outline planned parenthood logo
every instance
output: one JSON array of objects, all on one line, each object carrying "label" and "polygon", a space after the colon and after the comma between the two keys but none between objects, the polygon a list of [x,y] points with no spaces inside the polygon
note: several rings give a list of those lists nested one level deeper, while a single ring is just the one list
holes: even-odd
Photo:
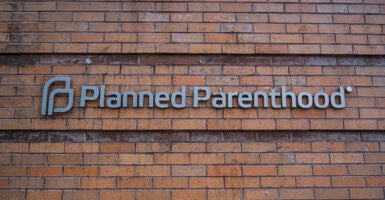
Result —
[{"label": "planned parenthood logo", "polygon": [[[60,113],[67,112],[71,109],[73,105],[74,91],[70,87],[71,78],[69,77],[56,77],[47,81],[43,88],[42,103],[41,115],[53,115],[53,113]],[[68,94],[68,98],[67,105],[64,107],[58,107],[54,108],[54,104],[55,96],[58,94]],[[53,84],[58,82],[64,82],[65,86],[64,88],[55,89],[51,91],[50,92],[50,88]]]},{"label": "planned parenthood logo", "polygon": [[[345,93],[352,93],[352,87],[347,87],[339,86],[338,90],[328,95],[323,89],[314,94],[307,92],[303,92],[295,93],[289,90],[283,85],[278,88],[267,88],[271,91],[262,90],[260,91],[256,90],[252,92],[248,91],[234,91],[230,92],[216,91],[211,91],[210,87],[204,86],[196,86],[192,87],[192,96],[186,94],[187,87],[183,85],[179,91],[175,91],[171,93],[163,91],[158,92],[146,91],[134,91],[130,90],[124,91],[111,91],[107,90],[105,85],[95,86],[83,85],[81,88],[79,108],[86,108],[88,102],[97,102],[99,108],[109,108],[114,109],[123,108],[127,109],[134,108],[158,108],[163,109],[172,108],[181,109],[186,108],[186,98],[192,98],[192,105],[188,105],[193,108],[198,108],[202,105],[208,105],[213,108],[218,109],[222,109],[238,107],[246,109],[259,108],[269,108],[276,109],[293,108],[308,109],[312,108],[323,109],[330,107],[337,109],[341,109],[346,107],[345,100]],[[41,115],[46,115],[50,116],[56,113],[63,113],[72,110],[74,99],[74,90],[70,88],[71,81],[71,77],[56,77],[47,81],[43,89]],[[68,97],[67,105],[64,107],[55,107],[55,97],[58,95]],[[64,88],[59,88],[64,84]],[[53,85],[56,87],[52,90]]]}]

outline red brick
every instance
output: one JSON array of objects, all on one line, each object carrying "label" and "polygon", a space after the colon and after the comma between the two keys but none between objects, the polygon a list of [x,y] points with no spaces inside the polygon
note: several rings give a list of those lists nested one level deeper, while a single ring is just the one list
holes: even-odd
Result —
[{"label": "red brick", "polygon": [[255,178],[247,178],[241,177],[243,178],[231,177],[226,177],[225,180],[225,187],[228,188],[258,188],[259,186],[259,179]]},{"label": "red brick", "polygon": [[377,129],[377,125],[376,120],[355,120],[351,119],[353,120],[344,120],[344,126],[346,130],[373,130]]},{"label": "red brick", "polygon": [[276,150],[276,145],[275,143],[265,142],[259,142],[255,143],[242,143],[242,152],[275,152]]},{"label": "red brick", "polygon": [[314,177],[296,177],[296,183],[297,187],[305,188],[308,187],[331,187],[331,184],[330,177],[316,176]]},{"label": "red brick", "polygon": [[349,165],[348,168],[349,174],[354,175],[381,175],[381,166],[379,165],[370,165],[366,164],[364,165]]},{"label": "red brick", "polygon": [[95,153],[99,152],[99,144],[97,143],[69,143],[65,144],[65,152],[68,153]]},{"label": "red brick", "polygon": [[309,152],[311,148],[310,143],[300,142],[282,142],[277,144],[277,148],[278,152]]},{"label": "red brick", "polygon": [[135,144],[131,143],[101,143],[100,146],[100,152],[107,153],[128,153],[135,152]]},{"label": "red brick", "polygon": [[172,199],[175,200],[183,199],[188,200],[195,200],[206,199],[206,191],[204,190],[173,190],[172,193]]},{"label": "red brick", "polygon": [[44,176],[42,177],[49,176],[61,176],[62,174],[62,167],[29,167],[28,170],[28,175],[31,176]]},{"label": "red brick", "polygon": [[80,180],[81,179],[65,178],[46,178],[45,187],[45,188],[50,189],[78,189],[81,187]]},{"label": "red brick", "polygon": [[311,166],[303,165],[297,165],[293,166],[289,165],[280,165],[282,166],[278,166],[278,175],[281,176],[298,176],[302,175],[304,176],[308,175],[312,175],[312,170]]},{"label": "red brick", "polygon": [[274,189],[252,189],[254,190],[249,189],[248,190],[244,190],[244,199],[247,200],[264,199],[279,199],[278,194],[278,190]]},{"label": "red brick", "polygon": [[313,172],[315,176],[320,175],[347,175],[347,169],[345,165],[317,165],[313,166]]},{"label": "red brick", "polygon": [[170,164],[174,165],[181,164],[189,164],[189,158],[187,154],[157,154],[154,156],[154,160],[155,164]]},{"label": "red brick", "polygon": [[222,45],[218,44],[190,44],[189,47],[189,52],[192,53],[221,53],[222,51]]},{"label": "red brick", "polygon": [[83,178],[81,181],[81,188],[88,189],[106,189],[115,188],[116,186],[116,180],[111,178]]},{"label": "red brick", "polygon": [[281,189],[280,191],[279,189],[279,194],[281,197],[281,199],[312,199],[314,195],[313,190],[311,189]]},{"label": "red brick", "polygon": [[335,187],[365,187],[365,179],[366,178],[357,176],[353,177],[348,177],[343,176],[339,177],[332,177],[332,186]]},{"label": "red brick", "polygon": [[208,199],[215,200],[224,200],[241,199],[242,197],[242,192],[239,190],[209,190],[208,193]]},{"label": "red brick", "polygon": [[345,150],[345,143],[343,142],[313,142],[312,145],[312,152],[344,152]]},{"label": "red brick", "polygon": [[83,159],[81,155],[72,154],[74,155],[69,154],[67,155],[48,155],[47,157],[48,161],[48,164],[57,164],[61,165],[68,164],[82,164],[82,161]]},{"label": "red brick", "polygon": [[358,152],[364,152],[379,151],[379,144],[376,142],[350,142],[346,144],[346,149],[347,151]]},{"label": "red brick", "polygon": [[173,145],[172,143],[171,150],[173,152],[205,152],[206,150],[206,144],[204,143],[174,143]]},{"label": "red brick", "polygon": [[177,166],[172,166],[171,169],[172,176],[206,176],[206,166],[200,165],[175,165]]},{"label": "red brick", "polygon": [[384,193],[382,189],[375,189],[363,188],[365,189],[359,188],[354,188],[350,189],[350,198],[353,199],[383,199],[384,197]]},{"label": "red brick", "polygon": [[91,167],[93,166],[87,167],[79,167],[73,166],[75,167],[64,167],[64,176],[88,176],[86,177],[94,176],[98,176],[98,168],[96,167]]},{"label": "red brick", "polygon": [[26,176],[27,172],[27,168],[25,167],[8,166],[1,166],[0,169],[0,176]]},{"label": "red brick", "polygon": [[189,179],[189,187],[192,188],[223,188],[224,186],[224,180],[222,177],[218,178],[204,177],[194,177]]},{"label": "red brick", "polygon": [[295,158],[293,153],[265,153],[260,155],[261,163],[264,164],[286,164],[293,163],[295,162]]},{"label": "red brick", "polygon": [[43,155],[35,154],[21,155],[17,155],[17,154],[12,156],[12,164],[23,164],[27,165],[38,164],[45,164],[45,156]]},{"label": "red brick", "polygon": [[154,160],[153,155],[143,154],[120,154],[119,157],[119,164],[127,164],[134,165],[132,164],[139,165],[150,165],[154,163]]},{"label": "red brick", "polygon": [[366,153],[364,154],[365,162],[368,163],[383,163],[385,160],[385,154],[379,153]]},{"label": "red brick", "polygon": [[349,194],[348,189],[341,188],[333,188],[331,189],[327,188],[324,188],[320,189],[315,189],[315,198],[318,199],[347,199],[349,198]]},{"label": "red brick", "polygon": [[137,188],[135,189],[142,188],[151,188],[152,186],[152,178],[128,178],[122,177],[117,180],[117,187],[120,188]]},{"label": "red brick", "polygon": [[135,167],[135,176],[169,176],[170,174],[170,167],[165,165],[158,166],[154,165],[152,166],[139,166]]},{"label": "red brick", "polygon": [[165,190],[153,190],[155,191],[147,190],[139,190],[134,193],[136,194],[135,199],[140,200],[156,199],[163,200],[169,200],[171,195],[169,191]]},{"label": "red brick", "polygon": [[100,191],[99,195],[100,195],[99,199],[102,200],[113,200],[130,199],[134,199],[134,191]]},{"label": "red brick", "polygon": [[366,183],[368,187],[384,187],[385,185],[385,177],[381,176],[370,176],[366,178]]},{"label": "red brick", "polygon": [[27,143],[0,143],[0,152],[5,153],[10,152],[17,153],[28,152],[29,150],[29,144]]},{"label": "red brick", "polygon": [[63,194],[63,199],[71,199],[75,200],[88,199],[96,199],[98,196],[98,192],[96,191],[90,191],[87,190],[83,191],[64,191]]},{"label": "red brick", "polygon": [[233,13],[204,13],[204,21],[207,22],[235,22],[235,14]]},{"label": "red brick", "polygon": [[261,177],[261,186],[264,187],[281,188],[291,187],[295,187],[295,178],[291,177],[290,178],[284,177]]},{"label": "red brick", "polygon": [[64,143],[31,143],[30,146],[30,152],[35,153],[64,153]]},{"label": "red brick", "polygon": [[144,152],[148,153],[149,152],[168,152],[170,151],[170,147],[169,144],[165,143],[136,143],[136,152]]},{"label": "red brick", "polygon": [[241,168],[238,166],[208,166],[207,169],[208,176],[241,176]]},{"label": "red brick", "polygon": [[61,200],[62,192],[60,191],[28,191],[27,194],[27,199],[32,200]]},{"label": "red brick", "polygon": [[190,163],[193,164],[223,164],[225,163],[224,156],[223,154],[215,154],[212,153],[208,154],[191,154],[190,157]]},{"label": "red brick", "polygon": [[258,165],[252,166],[254,165],[249,165],[247,166],[243,166],[242,168],[243,176],[276,176],[277,174],[277,167],[274,165]]},{"label": "red brick", "polygon": [[177,178],[171,177],[173,178],[154,178],[153,183],[153,188],[187,188],[188,185],[187,178]]},{"label": "red brick", "polygon": [[314,163],[329,163],[329,155],[325,153],[297,153],[296,156],[296,162],[299,163],[307,164]]}]

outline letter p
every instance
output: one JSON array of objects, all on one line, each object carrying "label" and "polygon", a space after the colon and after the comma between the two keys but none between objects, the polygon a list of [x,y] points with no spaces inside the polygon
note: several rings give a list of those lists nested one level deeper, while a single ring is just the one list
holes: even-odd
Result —
[{"label": "letter p", "polygon": [[[56,77],[47,81],[44,86],[43,89],[42,104],[41,115],[53,115],[53,113],[60,113],[67,112],[72,108],[73,104],[74,91],[70,87],[71,78],[69,77]],[[66,106],[62,107],[54,108],[54,99],[56,94],[68,94],[68,101]],[[49,91],[50,86],[55,82],[64,82],[66,87],[58,89],[55,89],[50,92]]]}]

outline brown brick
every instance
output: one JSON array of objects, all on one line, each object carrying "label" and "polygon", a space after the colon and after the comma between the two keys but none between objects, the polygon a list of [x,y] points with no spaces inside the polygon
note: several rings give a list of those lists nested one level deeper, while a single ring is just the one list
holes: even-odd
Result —
[{"label": "brown brick", "polygon": [[297,187],[317,187],[331,187],[331,184],[330,177],[327,177],[317,176],[315,177],[296,177],[296,181]]},{"label": "brown brick", "polygon": [[200,165],[192,165],[188,166],[182,165],[181,166],[177,165],[176,166],[172,166],[171,169],[172,176],[206,176],[206,166]]},{"label": "brown brick", "polygon": [[63,191],[63,199],[81,200],[82,199],[96,199],[98,196],[98,192],[96,191],[90,191],[87,190],[83,191]]},{"label": "brown brick", "polygon": [[269,21],[274,23],[278,22],[279,23],[299,23],[300,21],[300,15],[298,14],[269,14]]},{"label": "brown brick", "polygon": [[193,164],[224,164],[225,162],[224,158],[224,154],[215,154],[212,153],[208,154],[191,154],[190,157],[190,163]]},{"label": "brown brick", "polygon": [[258,164],[259,162],[259,158],[258,154],[253,154],[237,153],[234,153],[230,154],[226,154],[226,158],[225,156],[226,162],[228,164]]},{"label": "brown brick", "polygon": [[89,155],[85,154],[84,157],[84,164],[94,164],[101,165],[112,164],[116,164],[118,163],[117,159],[117,155],[112,154],[102,155],[104,154],[94,155]]},{"label": "brown brick", "polygon": [[154,160],[153,155],[143,154],[120,154],[119,157],[119,164],[132,164],[141,165],[145,165],[149,164],[150,165],[154,163]]},{"label": "brown brick", "polygon": [[238,166],[208,166],[207,169],[208,176],[241,176],[241,168]]},{"label": "brown brick", "polygon": [[135,176],[169,176],[170,174],[170,167],[165,165],[161,166],[158,166],[155,165],[151,166],[139,166],[135,167]]},{"label": "brown brick", "polygon": [[297,154],[296,155],[296,162],[299,163],[307,164],[314,163],[329,163],[329,155],[325,153],[299,153]]},{"label": "brown brick", "polygon": [[243,175],[246,176],[276,176],[277,174],[277,167],[273,165],[258,165],[252,166],[254,165],[247,165],[249,166],[244,166],[242,167]]},{"label": "brown brick", "polygon": [[207,146],[207,151],[210,152],[241,152],[241,144],[239,143],[208,143]]},{"label": "brown brick", "polygon": [[134,199],[141,200],[154,199],[165,200],[169,200],[171,195],[169,191],[165,190],[153,190],[155,191],[147,190],[138,190],[140,191],[136,191],[136,198]]},{"label": "brown brick", "polygon": [[29,144],[27,143],[0,143],[0,152],[4,153],[11,152],[17,153],[28,152],[29,150]]},{"label": "brown brick", "polygon": [[385,177],[381,176],[371,176],[366,178],[366,182],[368,187],[384,187],[385,185]]},{"label": "brown brick", "polygon": [[34,200],[61,200],[62,192],[60,191],[28,191],[27,194],[27,199]]},{"label": "brown brick", "polygon": [[279,194],[281,197],[281,199],[312,199],[314,194],[312,189],[281,189],[280,191],[279,189]]},{"label": "brown brick", "polygon": [[239,190],[209,190],[207,195],[208,199],[217,200],[226,200],[237,199],[241,199],[242,197],[242,192]]},{"label": "brown brick", "polygon": [[31,143],[30,146],[30,152],[35,153],[64,153],[64,144],[62,143]]},{"label": "brown brick", "polygon": [[295,187],[295,179],[292,177],[289,178],[285,177],[262,177],[261,180],[261,186],[264,187],[280,188],[291,187]]},{"label": "brown brick", "polygon": [[228,188],[257,188],[260,186],[259,181],[259,179],[257,178],[241,177],[243,178],[233,177],[226,177],[225,180],[225,187]]},{"label": "brown brick", "polygon": [[48,155],[47,157],[48,161],[48,164],[57,164],[61,165],[70,164],[82,164],[82,159],[83,159],[81,155],[74,154],[70,154],[68,155]]},{"label": "brown brick", "polygon": [[100,176],[133,176],[134,174],[134,168],[132,167],[118,166],[120,167],[109,166],[107,167],[101,167],[99,168],[99,172]]},{"label": "brown brick", "polygon": [[45,164],[45,157],[44,155],[34,154],[29,154],[27,155],[13,155],[12,158],[12,164],[23,164],[27,165],[40,164]]},{"label": "brown brick", "polygon": [[206,129],[206,120],[196,119],[192,119],[186,120],[180,119],[178,120],[176,119],[172,121],[172,126],[174,130],[183,130],[192,129],[199,130]]},{"label": "brown brick", "polygon": [[344,152],[345,150],[345,143],[341,142],[313,142],[312,145],[312,151],[315,152]]},{"label": "brown brick", "polygon": [[[23,189],[28,188],[33,189],[44,188],[44,179],[40,178],[23,178],[19,179],[9,179],[8,181],[8,185],[5,185],[4,189],[5,188],[10,188]],[[6,179],[4,183],[7,184]]]},{"label": "brown brick", "polygon": [[192,53],[221,53],[222,51],[222,45],[218,44],[190,44],[189,47],[189,52]]},{"label": "brown brick", "polygon": [[1,171],[0,169],[0,176],[25,176],[27,172],[27,168],[25,167],[6,166],[2,166],[1,168],[0,166]]},{"label": "brown brick", "polygon": [[364,152],[379,151],[379,144],[376,142],[350,142],[346,144],[346,149],[347,151],[360,152]]},{"label": "brown brick", "polygon": [[115,188],[116,186],[116,180],[112,178],[85,178],[81,180],[81,188],[88,189],[106,189]]},{"label": "brown brick", "polygon": [[249,190],[244,190],[244,198],[245,200],[266,199],[278,199],[278,190],[274,189],[247,189]]},{"label": "brown brick", "polygon": [[204,21],[207,22],[235,22],[235,14],[233,13],[204,13]]},{"label": "brown brick", "polygon": [[309,152],[311,148],[310,143],[300,142],[282,142],[277,144],[277,148],[278,152]]},{"label": "brown brick", "polygon": [[278,175],[283,176],[297,176],[302,175],[304,176],[308,175],[312,175],[312,170],[311,166],[303,165],[297,165],[293,166],[289,165],[280,165],[282,166],[278,166]]},{"label": "brown brick", "polygon": [[223,188],[224,186],[224,182],[223,178],[219,178],[203,177],[195,177],[189,179],[189,187],[192,188]]},{"label": "brown brick", "polygon": [[155,164],[170,164],[174,165],[179,164],[187,164],[189,163],[189,159],[187,154],[157,154],[154,156],[154,160]]},{"label": "brown brick", "polygon": [[45,188],[52,189],[79,189],[80,187],[80,179],[68,178],[48,178],[46,179]]},{"label": "brown brick", "polygon": [[172,199],[175,200],[181,199],[190,200],[195,200],[206,199],[206,191],[204,190],[173,190],[172,193]]},{"label": "brown brick", "polygon": [[100,146],[100,152],[107,153],[118,153],[116,152],[123,153],[130,153],[135,152],[135,145],[131,143],[101,143]]},{"label": "brown brick", "polygon": [[93,166],[87,167],[81,167],[73,166],[75,167],[70,166],[72,167],[64,167],[64,176],[88,176],[86,177],[93,176],[97,176],[98,174],[98,168],[96,167],[91,167]]},{"label": "brown brick", "polygon": [[65,152],[68,153],[95,153],[99,152],[99,144],[97,143],[67,143],[69,144],[65,144]]},{"label": "brown brick", "polygon": [[271,33],[270,38],[271,43],[302,43],[302,35],[298,34],[272,34]]},{"label": "brown brick", "polygon": [[105,14],[102,12],[77,12],[73,13],[73,20],[76,21],[104,21],[105,19]]},{"label": "brown brick", "polygon": [[350,189],[350,198],[353,199],[383,199],[384,197],[384,193],[382,189],[372,189],[366,188],[368,189],[362,188],[354,188]]},{"label": "brown brick", "polygon": [[187,183],[187,178],[176,178],[172,177],[174,178],[154,178],[153,183],[153,188],[187,188],[188,182]]},{"label": "brown brick", "polygon": [[24,200],[25,192],[21,191],[0,191],[0,198],[3,199],[22,200]]},{"label": "brown brick", "polygon": [[161,143],[137,143],[136,146],[136,152],[169,152],[170,148],[169,144]]},{"label": "brown brick", "polygon": [[261,163],[264,164],[283,164],[294,163],[295,161],[294,154],[290,153],[266,153],[260,155]]},{"label": "brown brick", "polygon": [[62,174],[62,167],[29,167],[28,170],[28,175],[31,176],[61,176]]},{"label": "brown brick", "polygon": [[112,200],[129,199],[134,199],[134,191],[100,191],[99,196],[100,194],[100,200]]},{"label": "brown brick", "polygon": [[377,128],[376,120],[344,120],[344,126],[346,130],[373,130]]},{"label": "brown brick", "polygon": [[335,187],[365,187],[365,179],[366,178],[357,176],[353,177],[350,177],[343,176],[339,177],[332,177],[332,186]]},{"label": "brown brick", "polygon": [[117,187],[120,188],[151,188],[152,186],[152,178],[128,178],[122,177],[117,180]]},{"label": "brown brick", "polygon": [[381,173],[381,166],[379,165],[370,165],[367,164],[363,165],[348,165],[348,168],[349,174],[354,175],[380,175]]},{"label": "brown brick", "polygon": [[313,171],[314,175],[347,175],[347,169],[345,165],[314,165],[313,167]]},{"label": "brown brick", "polygon": [[242,143],[242,152],[275,152],[276,150],[276,145],[275,143],[263,142],[258,142],[254,143]]},{"label": "brown brick", "polygon": [[282,130],[292,129],[303,130],[308,130],[310,126],[309,121],[307,120],[301,120],[303,119],[298,120],[294,120],[278,119],[280,120],[276,120],[277,124],[277,129]]},{"label": "brown brick", "polygon": [[205,152],[206,150],[206,144],[204,143],[173,143],[171,146],[171,151],[174,152]]},{"label": "brown brick", "polygon": [[348,189],[342,189],[344,188],[338,189],[340,188],[334,188],[330,189],[327,188],[323,189],[315,189],[315,198],[318,199],[347,199],[349,198],[349,194]]},{"label": "brown brick", "polygon": [[385,159],[385,154],[381,153],[366,153],[365,155],[364,153],[365,162],[368,163],[383,163]]}]

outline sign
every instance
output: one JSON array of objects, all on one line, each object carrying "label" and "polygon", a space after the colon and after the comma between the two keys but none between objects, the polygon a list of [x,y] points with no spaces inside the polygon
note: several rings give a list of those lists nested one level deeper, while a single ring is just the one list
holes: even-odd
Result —
[{"label": "sign", "polygon": [[[325,91],[320,91],[314,94],[307,92],[301,92],[297,94],[286,90],[286,86],[281,86],[281,90],[272,89],[268,92],[262,91],[249,92],[245,91],[235,92],[212,92],[209,87],[203,86],[194,86],[193,89],[193,108],[199,108],[199,104],[208,102],[214,109],[239,107],[247,109],[250,108],[268,108],[270,104],[273,109],[288,108],[298,108],[308,109],[314,107],[320,109],[325,109],[330,106],[337,109],[345,108],[345,91],[348,93],[352,92],[352,87],[347,87],[339,86],[339,90],[328,95]],[[150,91],[143,91],[139,92],[131,91],[126,91],[122,92],[116,91],[106,91],[106,85],[99,86],[81,86],[80,107],[86,108],[88,102],[97,101],[100,108],[110,108],[114,109],[121,108],[141,108],[145,107],[166,109],[171,107],[180,109],[186,107],[186,86],[182,86],[180,91],[176,91],[171,94],[163,91],[155,93]],[[63,113],[71,110],[74,103],[74,89],[71,89],[71,77],[56,77],[47,81],[43,88],[41,115],[53,115],[53,113]],[[67,106],[63,107],[54,107],[54,102],[56,94],[63,94],[68,96]],[[64,83],[64,88],[54,89],[50,91],[50,87],[57,82]],[[235,99],[237,105],[232,105]],[[286,100],[290,98],[290,103]]]}]

